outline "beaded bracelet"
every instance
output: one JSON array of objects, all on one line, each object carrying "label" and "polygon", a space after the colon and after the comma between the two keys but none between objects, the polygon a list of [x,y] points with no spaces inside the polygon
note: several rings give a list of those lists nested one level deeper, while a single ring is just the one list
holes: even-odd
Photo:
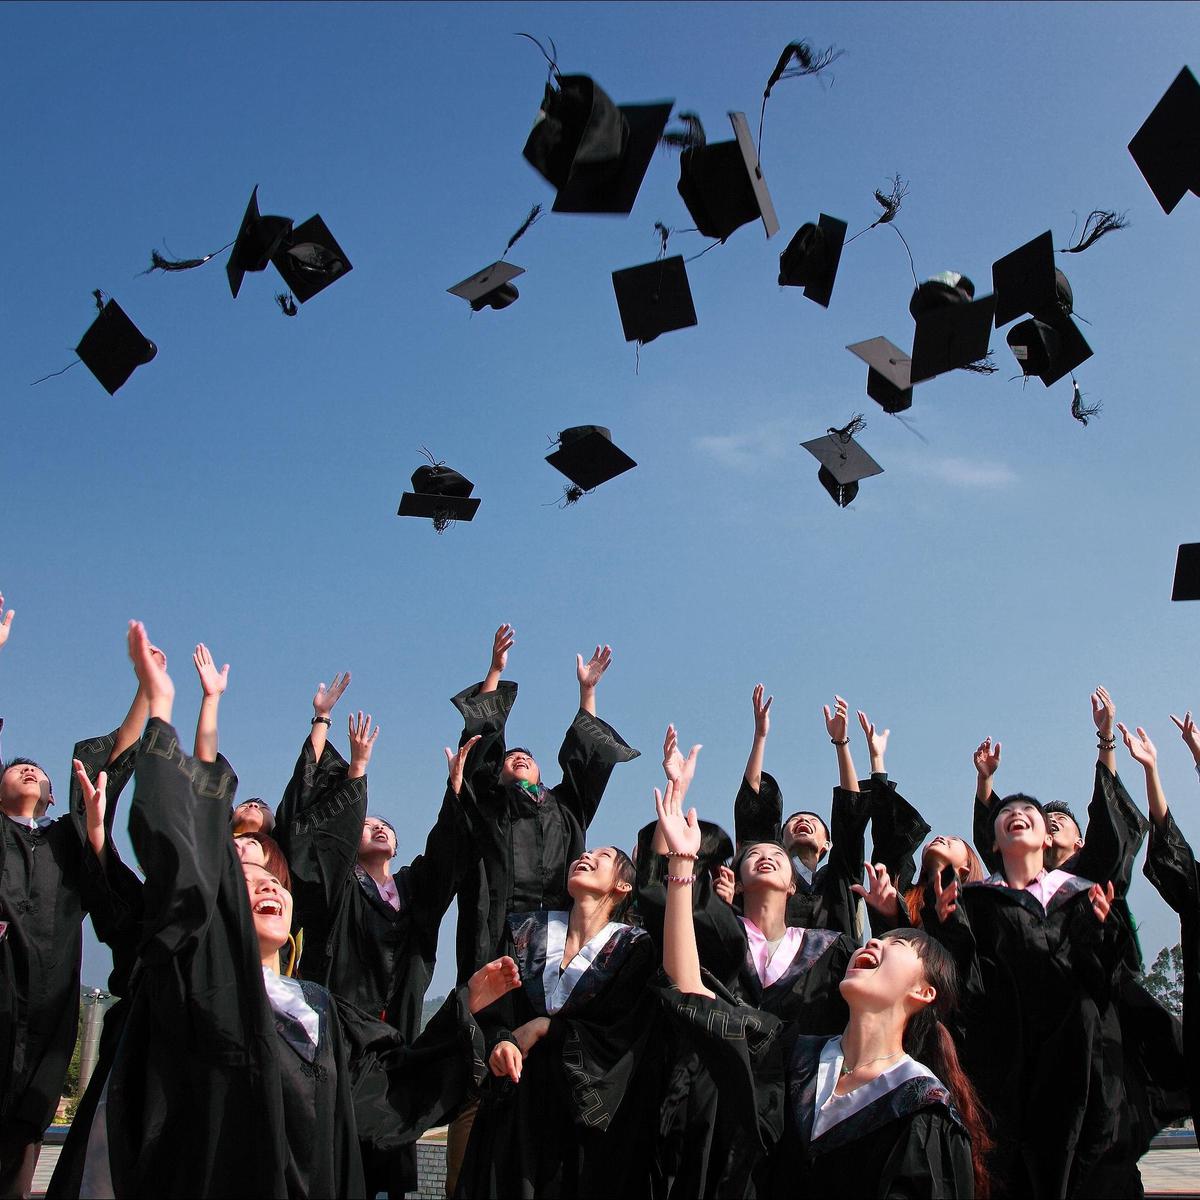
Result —
[{"label": "beaded bracelet", "polygon": [[664,856],[669,858],[673,857],[695,861],[699,855],[692,852],[679,852],[668,850]]},{"label": "beaded bracelet", "polygon": [[317,716],[311,719],[311,725],[315,726],[317,723],[321,723],[327,726],[331,727],[331,718],[324,716]]},{"label": "beaded bracelet", "polygon": [[836,746],[844,746],[849,744],[849,737],[839,740],[831,738],[830,742]]},{"label": "beaded bracelet", "polygon": [[1116,740],[1114,738],[1107,741],[1101,740],[1098,741],[1098,747],[1104,751],[1111,751],[1116,749]]},{"label": "beaded bracelet", "polygon": [[683,885],[690,885],[696,882],[697,876],[694,874],[683,876],[668,874],[665,877],[668,882]]}]

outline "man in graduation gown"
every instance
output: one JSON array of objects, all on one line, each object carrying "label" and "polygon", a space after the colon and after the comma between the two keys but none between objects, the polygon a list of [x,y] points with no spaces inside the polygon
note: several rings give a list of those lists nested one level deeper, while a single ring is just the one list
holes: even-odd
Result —
[{"label": "man in graduation gown", "polygon": [[[55,802],[47,774],[32,760],[13,758],[4,766],[0,784],[0,995],[0,1197],[28,1197],[43,1135],[56,1110],[77,1035],[83,917],[89,913],[102,941],[126,903],[121,896],[138,882],[120,860],[109,836],[119,794],[131,775],[137,735],[148,708],[140,687],[123,724],[111,734],[77,743],[73,754],[92,778],[105,771],[109,782],[106,812],[88,811],[73,778],[68,813],[54,821],[41,815]],[[6,635],[11,623],[0,625]]]}]

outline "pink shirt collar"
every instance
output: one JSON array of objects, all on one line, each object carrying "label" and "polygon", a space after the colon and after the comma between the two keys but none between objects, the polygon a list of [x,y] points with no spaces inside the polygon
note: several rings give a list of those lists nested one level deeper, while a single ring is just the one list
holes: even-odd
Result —
[{"label": "pink shirt collar", "polygon": [[769,987],[781,977],[791,965],[800,949],[805,931],[801,928],[791,927],[787,928],[773,955],[767,939],[754,923],[746,917],[741,917],[753,961],[762,987]]},{"label": "pink shirt collar", "polygon": [[[1050,871],[1043,869],[1033,881],[1023,890],[1037,899],[1044,909],[1048,907],[1051,899],[1063,886],[1075,877],[1071,873],[1057,869]],[[997,871],[987,881],[988,885],[1010,887],[1001,870]]]}]

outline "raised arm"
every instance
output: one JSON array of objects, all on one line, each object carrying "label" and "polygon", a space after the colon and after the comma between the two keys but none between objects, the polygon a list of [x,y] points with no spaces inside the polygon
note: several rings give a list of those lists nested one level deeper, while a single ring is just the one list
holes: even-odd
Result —
[{"label": "raised arm", "polygon": [[315,762],[319,763],[323,756],[331,726],[331,712],[351,681],[351,673],[347,671],[334,677],[332,685],[327,689],[325,683],[321,681],[313,698],[313,707],[314,715],[311,721],[310,741]]},{"label": "raised arm", "polygon": [[372,730],[372,718],[370,714],[364,715],[360,709],[356,717],[351,715],[348,720],[348,730],[351,752],[351,758],[346,777],[351,780],[365,779],[370,758],[380,730],[378,724]]},{"label": "raised arm", "polygon": [[1190,709],[1182,720],[1172,713],[1171,719],[1180,731],[1182,737],[1192,756],[1198,773],[1200,773],[1200,728],[1194,723]]},{"label": "raised arm", "polygon": [[1157,767],[1157,750],[1143,728],[1137,727],[1133,735],[1124,724],[1118,723],[1117,727],[1132,758],[1143,768],[1145,775],[1148,806],[1151,819],[1156,827],[1161,828],[1166,824],[1168,809]]},{"label": "raised arm", "polygon": [[878,730],[875,724],[870,721],[864,711],[858,709],[857,716],[867,742],[870,762],[870,771],[872,775],[886,775],[885,755],[890,735],[890,729]]},{"label": "raised arm", "polygon": [[848,792],[859,792],[859,785],[853,762],[848,733],[848,706],[844,699],[835,695],[835,707],[832,713],[828,705],[823,706],[826,729],[832,743],[836,748],[839,773],[839,787]]},{"label": "raised arm", "polygon": [[987,737],[975,750],[973,758],[976,774],[976,785],[973,820],[973,839],[976,852],[989,871],[996,872],[1000,865],[999,855],[993,850],[992,820],[993,778],[1001,763],[1001,742]]},{"label": "raised arm", "polygon": [[602,647],[598,645],[588,662],[584,663],[581,655],[577,655],[577,677],[580,695],[579,708],[592,717],[596,717],[595,691],[599,682],[612,662],[612,649],[607,644]]},{"label": "raised arm", "polygon": [[761,683],[755,685],[752,695],[752,705],[754,720],[754,734],[751,748],[744,774],[744,782],[756,795],[759,791],[762,779],[765,748],[770,726],[769,710],[773,701],[773,696],[767,696],[764,702],[764,687]]},{"label": "raised arm", "polygon": [[[1200,943],[1200,874],[1192,848],[1176,823],[1165,801],[1151,799],[1150,806],[1152,821],[1148,853],[1143,869],[1146,876],[1165,901],[1181,918],[1181,939],[1184,951],[1185,971],[1196,971],[1196,957]],[[1171,715],[1200,770],[1200,733],[1188,712],[1183,720]],[[1140,746],[1126,735],[1126,745],[1135,756],[1148,754],[1143,738]]]},{"label": "raised arm", "polygon": [[509,653],[515,642],[515,631],[511,625],[503,624],[495,632],[489,670],[482,683],[466,688],[452,698],[452,702],[463,718],[463,728],[459,741],[460,747],[471,741],[473,745],[464,767],[464,795],[470,793],[482,803],[493,788],[501,772],[506,748],[505,735],[506,722],[517,697],[517,684],[501,680],[501,675],[507,667]]},{"label": "raised arm", "polygon": [[10,635],[12,623],[15,616],[15,610],[10,608],[6,612],[4,609],[4,596],[0,592],[0,650],[6,644]]},{"label": "raised arm", "polygon": [[219,702],[227,687],[230,666],[226,663],[218,672],[208,647],[202,643],[196,646],[193,656],[193,662],[200,680],[202,691],[202,699],[197,724],[194,746],[194,757],[199,761],[211,763],[216,761],[218,750],[218,714]]},{"label": "raised arm", "polygon": [[1114,728],[1115,718],[1115,706],[1109,694],[1103,686],[1099,686],[1090,696],[1093,720],[1098,736],[1098,764],[1104,767],[1114,776],[1117,772],[1115,749],[1116,745]]},{"label": "raised arm", "polygon": [[507,665],[508,654],[515,642],[515,630],[509,623],[502,623],[494,636],[492,654],[489,669],[479,690],[479,694],[490,694],[497,690],[501,677]]}]

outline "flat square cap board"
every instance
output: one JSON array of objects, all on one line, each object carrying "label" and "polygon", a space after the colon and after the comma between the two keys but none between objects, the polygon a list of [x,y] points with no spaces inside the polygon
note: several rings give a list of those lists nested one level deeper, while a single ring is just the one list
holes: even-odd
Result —
[{"label": "flat square cap board", "polygon": [[809,453],[813,455],[837,482],[843,486],[883,473],[883,468],[879,466],[853,437],[843,437],[835,433],[828,434],[801,444]]},{"label": "flat square cap board", "polygon": [[626,341],[650,342],[660,334],[697,325],[697,319],[683,258],[677,255],[612,273],[612,281]]},{"label": "flat square cap board", "polygon": [[1128,149],[1136,164],[1164,211],[1169,214],[1189,190],[1200,195],[1200,84],[1185,65],[1128,145]]},{"label": "flat square cap board", "polygon": [[700,233],[723,241],[744,224],[761,217],[768,238],[778,232],[779,225],[744,112],[729,112],[735,135],[734,141],[713,143],[684,150],[680,156],[680,174],[678,190]]},{"label": "flat square cap board", "polygon": [[481,498],[460,497],[419,493],[403,493],[397,515],[420,517],[432,519],[443,518],[454,520],[468,521],[472,520],[481,502]]},{"label": "flat square cap board", "polygon": [[457,284],[447,289],[449,293],[473,303],[525,273],[525,269],[506,262],[496,262]]},{"label": "flat square cap board", "polygon": [[259,210],[255,185],[240,226],[226,269],[233,297],[237,298],[245,272],[263,271],[292,229],[293,223],[290,218],[275,216],[262,216]]},{"label": "flat square cap board", "polygon": [[291,235],[283,241],[272,257],[272,261],[297,301],[303,303],[352,270],[352,264],[319,215],[315,215],[292,230]]},{"label": "flat square cap board", "polygon": [[1200,600],[1200,543],[1179,545],[1171,601],[1188,601]]},{"label": "flat square cap board", "polygon": [[995,325],[997,329],[1027,313],[1034,315],[1053,312],[1057,304],[1057,286],[1052,233],[1047,231],[993,263],[992,276],[995,299]]},{"label": "flat square cap board", "polygon": [[114,300],[110,299],[104,305],[76,348],[78,356],[110,395],[114,394],[129,378],[137,367],[151,361],[157,353],[157,346],[144,336]]},{"label": "flat square cap board", "polygon": [[849,345],[847,349],[868,364],[867,395],[881,405],[887,413],[903,412],[912,406],[911,371],[911,360],[908,354],[882,336]]},{"label": "flat square cap board", "polygon": [[553,207],[554,212],[627,215],[631,212],[673,107],[673,100],[653,103],[617,106],[625,120],[628,132],[623,153],[615,163],[593,165],[576,162],[565,185],[559,189]]},{"label": "flat square cap board", "polygon": [[994,297],[990,295],[977,300],[948,304],[925,311],[917,318],[911,360],[911,381],[914,385],[987,356],[994,312]]},{"label": "flat square cap board", "polygon": [[636,462],[612,442],[610,429],[599,426],[577,426],[560,432],[560,446],[545,458],[548,462],[584,491],[588,491],[637,466]]}]

